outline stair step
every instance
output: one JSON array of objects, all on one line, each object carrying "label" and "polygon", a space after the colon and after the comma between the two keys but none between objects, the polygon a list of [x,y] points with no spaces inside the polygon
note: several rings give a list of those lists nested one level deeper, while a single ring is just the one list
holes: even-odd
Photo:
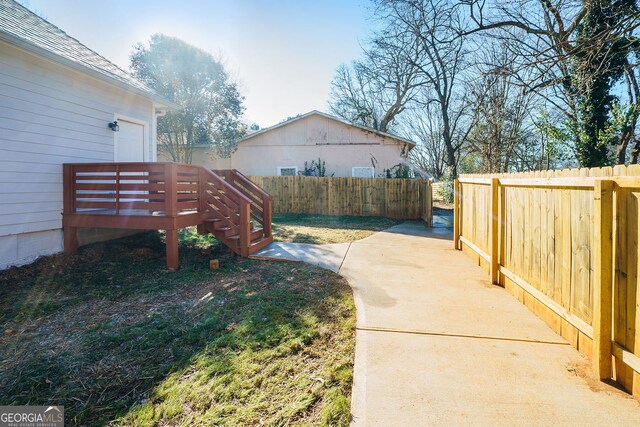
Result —
[{"label": "stair step", "polygon": [[[257,239],[259,239],[263,237],[263,230],[261,229],[254,229],[256,230],[252,230],[250,238],[251,242],[252,242]],[[236,234],[226,237],[231,240],[235,240],[239,241],[240,237],[240,235],[239,234]]]},{"label": "stair step", "polygon": [[271,236],[267,236],[269,237],[263,237],[259,239],[253,240],[251,243],[249,251],[250,254],[256,252],[261,249],[273,242],[273,237]]}]

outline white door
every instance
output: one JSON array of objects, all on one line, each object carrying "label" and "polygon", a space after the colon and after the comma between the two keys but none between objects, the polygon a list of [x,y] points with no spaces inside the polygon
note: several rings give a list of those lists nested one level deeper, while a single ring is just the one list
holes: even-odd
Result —
[{"label": "white door", "polygon": [[115,162],[142,162],[145,160],[144,151],[144,127],[143,125],[119,119],[118,122],[119,128],[119,132],[117,132],[115,146]]}]

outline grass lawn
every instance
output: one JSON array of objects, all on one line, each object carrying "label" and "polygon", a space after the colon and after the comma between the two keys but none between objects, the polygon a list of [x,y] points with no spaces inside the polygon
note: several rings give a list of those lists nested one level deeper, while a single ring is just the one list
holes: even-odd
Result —
[{"label": "grass lawn", "polygon": [[[355,313],[351,290],[341,276],[303,263],[279,263],[236,258],[218,244],[210,255],[204,242],[188,232],[181,235],[181,269],[173,274],[164,269],[164,245],[156,232],[84,247],[71,256],[57,255],[40,260],[29,266],[0,272],[0,405],[64,404],[67,425],[222,425],[226,426],[273,425],[349,425],[354,343]],[[210,256],[220,259],[221,269],[212,272],[207,267]]]},{"label": "grass lawn", "polygon": [[381,217],[334,216],[303,214],[273,214],[273,222],[274,241],[319,244],[352,242],[369,236],[377,232],[398,224],[403,221]]}]

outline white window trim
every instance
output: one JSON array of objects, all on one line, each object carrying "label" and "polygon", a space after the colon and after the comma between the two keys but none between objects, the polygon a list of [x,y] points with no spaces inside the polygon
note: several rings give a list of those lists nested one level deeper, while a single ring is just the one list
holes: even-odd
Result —
[{"label": "white window trim", "polygon": [[297,166],[278,166],[277,169],[277,176],[282,176],[281,172],[283,168],[284,169],[294,169],[295,171],[294,177],[295,175],[296,177],[298,173],[298,169]]},{"label": "white window trim", "polygon": [[[115,121],[121,120],[141,125],[143,126],[143,161],[145,162],[156,161],[152,159],[154,157],[150,150],[149,137],[149,122],[141,120],[135,118],[120,114],[115,113],[114,116]],[[118,132],[113,132],[114,136],[114,162],[117,158],[117,142]]]},{"label": "white window trim", "polygon": [[367,169],[371,170],[371,178],[375,177],[375,170],[373,167],[367,166],[368,167],[360,166],[355,166],[357,167],[352,167],[352,177],[355,177],[355,169]]}]

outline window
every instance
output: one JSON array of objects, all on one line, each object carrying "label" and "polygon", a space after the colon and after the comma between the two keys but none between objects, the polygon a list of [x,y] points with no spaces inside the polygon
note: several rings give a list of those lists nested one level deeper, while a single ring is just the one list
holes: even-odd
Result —
[{"label": "window", "polygon": [[299,169],[295,166],[286,166],[284,167],[278,167],[278,176],[296,176]]},{"label": "window", "polygon": [[363,178],[373,178],[374,176],[374,168],[372,167],[353,167],[352,170],[352,177]]}]

